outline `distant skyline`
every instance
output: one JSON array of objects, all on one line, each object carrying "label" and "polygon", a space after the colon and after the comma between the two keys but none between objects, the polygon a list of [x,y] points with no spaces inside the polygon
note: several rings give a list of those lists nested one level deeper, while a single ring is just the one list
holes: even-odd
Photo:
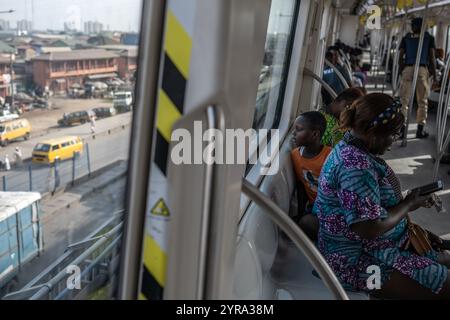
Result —
[{"label": "distant skyline", "polygon": [[97,21],[103,24],[106,31],[109,25],[110,30],[139,32],[140,24],[142,0],[1,0],[0,5],[0,11],[15,10],[15,13],[0,14],[0,19],[10,21],[10,27],[15,29],[19,20],[28,20],[33,22],[34,29],[39,30],[64,30],[64,24],[69,23],[76,27],[80,31],[84,31],[84,22],[91,21]]}]

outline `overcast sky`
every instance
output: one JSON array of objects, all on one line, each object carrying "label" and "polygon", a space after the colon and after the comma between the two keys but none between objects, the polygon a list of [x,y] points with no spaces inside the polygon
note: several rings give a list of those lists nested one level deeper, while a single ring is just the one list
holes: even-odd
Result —
[{"label": "overcast sky", "polygon": [[84,21],[98,21],[104,24],[105,30],[109,24],[110,30],[131,31],[138,31],[140,24],[140,17],[142,0],[0,0],[0,11],[4,11],[12,9],[17,11],[11,14],[0,14],[0,19],[9,20],[11,23],[11,27],[15,28],[17,20],[27,19],[33,21],[35,29],[44,30],[49,29],[62,30],[65,22],[70,22],[78,26],[78,29],[84,30]]}]

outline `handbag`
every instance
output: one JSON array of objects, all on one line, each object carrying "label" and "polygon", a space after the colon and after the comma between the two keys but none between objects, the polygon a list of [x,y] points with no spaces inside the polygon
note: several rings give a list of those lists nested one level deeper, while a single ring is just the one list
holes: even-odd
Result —
[{"label": "handbag", "polygon": [[428,232],[417,224],[411,222],[410,218],[411,217],[407,216],[407,220],[408,240],[404,248],[410,250],[421,256],[425,256],[428,252],[434,251],[432,245],[428,235]]}]

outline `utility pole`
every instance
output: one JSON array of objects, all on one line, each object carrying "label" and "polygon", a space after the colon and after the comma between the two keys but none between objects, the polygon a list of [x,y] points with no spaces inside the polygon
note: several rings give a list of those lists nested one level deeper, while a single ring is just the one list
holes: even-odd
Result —
[{"label": "utility pole", "polygon": [[10,73],[11,95],[11,106],[10,111],[12,112],[14,109],[14,78],[13,65],[13,61],[14,53],[12,50],[10,53]]}]

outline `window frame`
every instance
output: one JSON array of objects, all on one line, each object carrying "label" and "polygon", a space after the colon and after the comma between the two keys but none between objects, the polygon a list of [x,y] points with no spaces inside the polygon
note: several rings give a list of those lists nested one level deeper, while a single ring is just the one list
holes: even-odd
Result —
[{"label": "window frame", "polygon": [[[292,62],[293,51],[297,36],[300,11],[302,0],[295,0],[292,23],[286,48],[285,56],[284,57],[286,62],[283,68],[282,73],[283,77],[280,83],[280,89],[274,113],[272,119],[267,118],[264,120],[265,124],[261,129],[267,129],[268,131],[267,144],[266,149],[269,145],[271,140],[270,130],[279,129],[281,121],[283,117],[283,110],[286,109],[286,91],[289,78],[291,73],[290,69]],[[247,162],[245,176],[248,177],[257,165]],[[259,152],[260,146],[258,145],[257,149],[251,154],[249,154],[249,159],[253,158],[254,154]],[[272,122],[270,126],[266,126],[268,119]],[[252,142],[259,137],[251,137]],[[282,141],[281,137],[284,133],[280,137],[280,142]],[[256,114],[256,107],[255,109],[255,116]],[[266,42],[267,40],[267,34],[266,35]]]}]

